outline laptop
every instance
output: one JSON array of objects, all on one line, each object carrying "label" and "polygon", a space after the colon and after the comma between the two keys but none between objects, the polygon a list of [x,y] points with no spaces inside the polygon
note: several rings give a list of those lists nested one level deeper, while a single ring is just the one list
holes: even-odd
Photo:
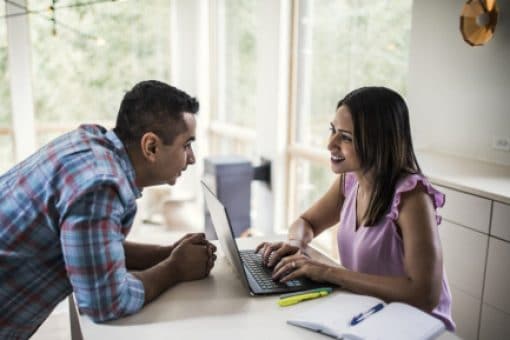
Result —
[{"label": "laptop", "polygon": [[244,286],[248,289],[250,294],[254,296],[258,295],[277,294],[303,290],[320,287],[324,287],[324,284],[320,284],[304,278],[290,280],[286,283],[274,282],[271,277],[272,273],[272,268],[268,268],[263,265],[261,255],[256,253],[254,249],[250,250],[239,250],[236,242],[228,213],[226,209],[216,196],[202,180],[201,183],[203,188],[206,204],[211,216],[212,223],[215,230],[221,247],[227,258],[234,267]]}]

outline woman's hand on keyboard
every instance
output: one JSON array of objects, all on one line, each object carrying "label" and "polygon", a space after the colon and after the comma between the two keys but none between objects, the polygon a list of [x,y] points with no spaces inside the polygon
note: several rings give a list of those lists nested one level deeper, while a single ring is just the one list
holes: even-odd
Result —
[{"label": "woman's hand on keyboard", "polygon": [[255,251],[262,256],[262,264],[268,267],[272,267],[276,265],[283,257],[299,253],[300,251],[300,247],[289,242],[263,242],[257,246]]},{"label": "woman's hand on keyboard", "polygon": [[296,254],[294,255],[285,257],[274,267],[272,279],[276,281],[285,282],[302,277],[306,277],[314,281],[321,282],[326,282],[327,280],[328,273],[336,269],[334,267],[325,263],[312,259],[305,255],[301,254]]}]

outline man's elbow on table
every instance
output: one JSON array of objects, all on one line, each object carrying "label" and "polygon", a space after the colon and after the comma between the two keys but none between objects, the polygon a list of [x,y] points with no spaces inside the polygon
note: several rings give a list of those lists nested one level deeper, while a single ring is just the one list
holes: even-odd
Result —
[{"label": "man's elbow on table", "polygon": [[118,319],[135,313],[142,309],[144,302],[144,291],[143,286],[140,281],[130,275],[124,284],[112,289],[95,290],[87,294],[75,293],[80,312],[90,317],[92,321],[99,323]]}]

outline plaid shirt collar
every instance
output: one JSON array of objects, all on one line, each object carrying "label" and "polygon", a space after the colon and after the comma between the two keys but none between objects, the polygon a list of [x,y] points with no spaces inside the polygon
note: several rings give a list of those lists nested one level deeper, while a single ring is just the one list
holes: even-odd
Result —
[{"label": "plaid shirt collar", "polygon": [[141,197],[143,188],[139,188],[136,184],[136,177],[135,170],[128,155],[127,151],[122,142],[118,137],[113,130],[108,130],[105,135],[106,139],[114,145],[116,152],[119,157],[121,161],[121,167],[125,172],[128,178],[128,180],[135,196],[137,199]]}]

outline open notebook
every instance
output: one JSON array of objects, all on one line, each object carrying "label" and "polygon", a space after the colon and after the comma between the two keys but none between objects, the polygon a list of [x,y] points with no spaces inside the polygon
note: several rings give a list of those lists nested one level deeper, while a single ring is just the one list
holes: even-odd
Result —
[{"label": "open notebook", "polygon": [[[396,340],[429,339],[434,339],[444,331],[445,327],[442,321],[412,306],[402,303],[393,303],[385,304],[382,300],[369,296],[339,293],[325,299],[313,307],[289,319],[287,323],[304,328],[340,339],[377,339],[381,340],[388,339]],[[382,303],[383,308],[365,318],[355,325],[350,325],[353,318],[368,311],[375,306]]]}]

